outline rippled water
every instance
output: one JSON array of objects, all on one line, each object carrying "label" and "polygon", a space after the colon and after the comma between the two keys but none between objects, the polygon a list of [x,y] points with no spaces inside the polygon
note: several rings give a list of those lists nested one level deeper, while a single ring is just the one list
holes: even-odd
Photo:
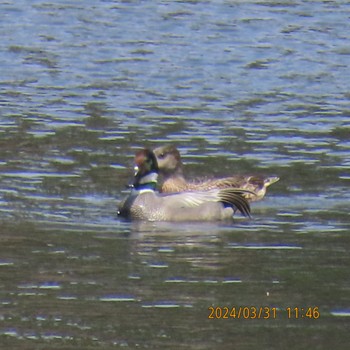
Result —
[{"label": "rippled water", "polygon": [[[346,1],[136,1],[8,1],[1,2],[0,147],[0,344],[9,349],[85,349],[89,348],[210,349],[279,349],[292,346],[297,349],[346,349],[349,342],[350,303],[349,256],[350,83],[349,62],[350,4]],[[238,218],[234,224],[145,224],[120,222],[116,216],[116,206],[131,176],[132,157],[136,149],[145,146],[154,147],[167,143],[174,143],[181,149],[189,178],[209,174],[221,176],[233,173],[262,173],[280,176],[281,180],[273,185],[263,201],[252,205],[253,220],[248,221]],[[208,318],[211,307],[268,307],[277,309],[276,319]],[[317,308],[321,316],[315,319],[288,314],[287,307]]]}]

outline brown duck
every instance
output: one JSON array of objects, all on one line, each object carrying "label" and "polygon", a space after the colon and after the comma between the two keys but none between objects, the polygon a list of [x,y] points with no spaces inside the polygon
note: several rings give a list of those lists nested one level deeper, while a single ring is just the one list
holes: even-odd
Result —
[{"label": "brown duck", "polygon": [[243,194],[246,199],[250,201],[257,201],[262,199],[265,195],[267,187],[279,180],[279,177],[267,177],[259,175],[234,175],[229,177],[191,182],[187,182],[183,174],[183,166],[180,154],[176,147],[172,145],[166,145],[168,146],[159,147],[154,150],[154,153],[157,158],[158,165],[160,174],[164,176],[164,181],[161,187],[161,192],[165,193],[169,193],[187,191],[202,191],[215,189],[234,188],[238,188],[250,191]]},{"label": "brown duck", "polygon": [[250,208],[247,200],[241,195],[250,191],[230,187],[221,189],[212,189],[205,191],[187,191],[179,193],[160,193],[156,191],[158,172],[158,167],[156,158],[153,152],[147,149],[144,149],[137,152],[135,158],[135,174],[133,187],[129,195],[120,203],[118,215],[133,220],[162,221],[214,221],[227,219],[231,219],[237,209],[245,216],[250,217]]}]

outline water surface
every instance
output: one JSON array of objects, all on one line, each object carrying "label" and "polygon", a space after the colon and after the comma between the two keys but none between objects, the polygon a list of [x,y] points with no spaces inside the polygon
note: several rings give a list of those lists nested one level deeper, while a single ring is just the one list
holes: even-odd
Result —
[{"label": "water surface", "polygon": [[[142,1],[8,1],[1,3],[0,146],[0,345],[13,349],[85,349],[89,348],[214,349],[278,349],[292,346],[297,349],[345,349],[349,341],[350,304],[349,255],[349,188],[350,146],[349,61],[350,5],[345,1]],[[263,201],[252,205],[253,220],[239,218],[232,224],[150,224],[121,222],[116,216],[116,205],[126,192],[125,185],[130,179],[133,153],[140,147],[154,147],[168,143],[176,144],[182,153],[188,176],[222,176],[234,173],[256,173],[276,175],[282,179],[273,185]],[[276,318],[256,319],[248,318],[208,319],[211,307],[266,307],[277,309]],[[287,307],[319,310],[320,318],[289,315]]]}]

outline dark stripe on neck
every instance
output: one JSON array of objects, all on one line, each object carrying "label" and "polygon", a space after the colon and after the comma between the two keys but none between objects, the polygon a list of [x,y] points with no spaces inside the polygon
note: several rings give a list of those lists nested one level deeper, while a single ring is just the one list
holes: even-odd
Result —
[{"label": "dark stripe on neck", "polygon": [[149,182],[147,183],[134,185],[134,189],[137,190],[143,190],[147,189],[155,191],[156,189],[156,187],[157,183],[155,182]]}]

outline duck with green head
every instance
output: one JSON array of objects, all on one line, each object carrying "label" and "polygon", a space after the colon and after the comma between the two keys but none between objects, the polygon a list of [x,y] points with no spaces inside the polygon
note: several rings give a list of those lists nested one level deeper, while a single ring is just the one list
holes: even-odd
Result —
[{"label": "duck with green head", "polygon": [[228,219],[232,220],[234,213],[238,210],[245,216],[250,217],[250,207],[248,201],[241,195],[251,192],[231,187],[222,189],[212,189],[205,191],[187,191],[179,193],[160,193],[156,191],[158,172],[159,171],[156,156],[150,149],[142,149],[135,154],[135,174],[133,186],[131,192],[120,204],[118,214],[122,217],[133,220],[162,221],[215,221]]}]

